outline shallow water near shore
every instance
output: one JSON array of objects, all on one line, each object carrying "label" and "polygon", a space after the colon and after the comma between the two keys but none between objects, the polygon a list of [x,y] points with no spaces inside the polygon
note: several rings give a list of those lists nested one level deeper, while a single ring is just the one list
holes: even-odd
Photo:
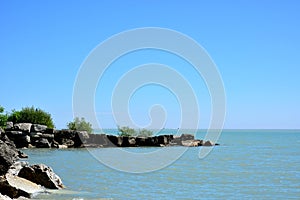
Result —
[{"label": "shallow water near shore", "polygon": [[[87,149],[27,149],[23,151],[29,155],[30,164],[43,163],[52,167],[55,172],[59,175],[67,188],[59,191],[49,191],[51,194],[39,194],[32,199],[246,199],[300,199],[300,131],[284,130],[224,130],[218,142],[222,145],[215,147],[209,155],[201,160],[198,156],[200,148],[211,148],[209,147],[191,147],[177,160],[172,164],[158,171],[136,174],[117,171],[103,164],[93,157]],[[140,152],[155,151],[161,147],[151,147],[147,148],[127,148],[128,151]],[[109,148],[103,149],[90,149],[97,152],[109,154]],[[203,138],[205,133],[200,131],[196,133],[199,139]],[[164,147],[168,148],[185,148],[183,147]]]}]

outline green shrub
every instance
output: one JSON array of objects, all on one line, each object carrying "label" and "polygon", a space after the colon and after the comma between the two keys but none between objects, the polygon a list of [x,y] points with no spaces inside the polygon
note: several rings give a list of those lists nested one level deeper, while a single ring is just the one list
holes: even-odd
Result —
[{"label": "green shrub", "polygon": [[144,137],[148,137],[152,136],[153,132],[149,130],[145,129],[143,129],[139,131],[138,136]]},{"label": "green shrub", "polygon": [[118,132],[119,136],[128,136],[126,137],[131,136],[136,136],[136,133],[134,129],[127,127],[129,126],[122,127],[118,126]]},{"label": "green shrub", "polygon": [[133,136],[148,137],[152,136],[153,132],[149,130],[145,129],[144,129],[137,131],[132,128],[127,127],[129,126],[122,127],[118,126],[118,131],[119,136],[127,136],[127,137],[131,136],[131,137]]},{"label": "green shrub", "polygon": [[92,133],[93,129],[92,128],[92,124],[88,122],[87,123],[83,117],[80,119],[77,117],[76,117],[73,122],[69,122],[67,125],[67,126],[70,130],[87,131],[88,133]]},{"label": "green shrub", "polygon": [[28,123],[45,125],[49,128],[54,128],[54,124],[53,122],[50,114],[46,112],[39,108],[34,108],[33,106],[31,107],[26,107],[21,109],[23,110],[20,111],[12,110],[12,112],[8,117],[8,121],[12,121],[14,123]]},{"label": "green shrub", "polygon": [[1,105],[0,108],[0,128],[5,128],[6,127],[6,123],[8,118],[7,114],[2,114],[4,113],[4,109]]}]

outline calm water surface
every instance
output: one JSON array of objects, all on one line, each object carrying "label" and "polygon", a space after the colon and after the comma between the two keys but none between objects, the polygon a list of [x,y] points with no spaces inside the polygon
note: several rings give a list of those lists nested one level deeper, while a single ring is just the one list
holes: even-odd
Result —
[{"label": "calm water surface", "polygon": [[[49,194],[41,194],[34,197],[34,199],[300,199],[300,131],[236,131],[228,131],[223,132],[219,140],[220,146],[215,147],[211,153],[203,159],[198,158],[200,147],[189,148],[182,157],[169,166],[154,172],[139,174],[126,173],[114,170],[102,164],[97,160],[85,149],[45,150],[41,149],[31,149],[23,150],[30,156],[29,163],[44,163],[52,167],[61,178],[68,189],[58,191],[54,191]],[[133,148],[129,149],[138,152],[157,150],[157,148]],[[109,153],[109,149],[92,149],[101,153]],[[197,132],[197,138],[204,138],[204,132]],[[173,148],[183,148],[181,147],[169,147]]]}]

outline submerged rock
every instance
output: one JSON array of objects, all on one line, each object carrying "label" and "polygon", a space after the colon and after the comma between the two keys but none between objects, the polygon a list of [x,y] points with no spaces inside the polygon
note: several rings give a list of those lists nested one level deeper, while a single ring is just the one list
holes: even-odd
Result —
[{"label": "submerged rock", "polygon": [[33,182],[40,185],[50,189],[59,189],[64,188],[64,186],[59,176],[55,174],[51,168],[43,164],[36,164],[38,165],[27,166],[23,167],[20,171],[18,175],[20,177],[24,178]]}]

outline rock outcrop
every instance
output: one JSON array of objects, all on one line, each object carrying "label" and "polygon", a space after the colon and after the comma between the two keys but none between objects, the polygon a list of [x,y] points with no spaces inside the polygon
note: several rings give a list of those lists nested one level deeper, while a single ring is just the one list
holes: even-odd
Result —
[{"label": "rock outcrop", "polygon": [[20,177],[12,175],[8,173],[8,174],[1,176],[0,177],[0,191],[2,195],[5,195],[11,198],[17,198],[21,196],[29,198],[32,197],[33,194],[38,193],[45,191],[42,187],[30,181]]},{"label": "rock outcrop", "polygon": [[[33,194],[45,191],[45,188],[54,189],[60,189],[64,187],[60,178],[55,174],[51,168],[43,164],[28,166],[27,162],[23,161],[18,161],[20,157],[28,157],[17,149],[13,142],[3,133],[1,131],[0,136],[0,199],[9,199],[14,198],[25,197],[30,198]],[[28,127],[18,126],[18,129],[24,128],[27,132]]]},{"label": "rock outcrop", "polygon": [[9,169],[11,165],[13,165],[18,159],[19,152],[18,151],[14,145],[6,136],[1,133],[0,144],[0,175],[5,175]]},{"label": "rock outcrop", "polygon": [[27,166],[23,167],[18,174],[18,176],[24,178],[33,182],[40,185],[50,189],[59,189],[64,188],[64,186],[59,176],[58,176],[53,172],[52,168],[47,166],[43,164],[36,164],[38,165]]},{"label": "rock outcrop", "polygon": [[10,121],[7,124],[6,134],[15,144],[17,148],[29,147],[46,148],[67,148],[90,147],[132,147],[155,146],[159,147],[166,146],[186,146],[190,147],[201,146],[210,146],[219,145],[213,143],[209,141],[198,140],[194,138],[194,135],[190,134],[183,134],[179,136],[169,135],[163,135],[148,137],[140,137],[142,136],[132,137],[123,136],[100,134],[89,134],[85,131],[77,131],[65,129],[59,130],[50,129],[44,125],[25,123],[20,123],[13,125]]}]

